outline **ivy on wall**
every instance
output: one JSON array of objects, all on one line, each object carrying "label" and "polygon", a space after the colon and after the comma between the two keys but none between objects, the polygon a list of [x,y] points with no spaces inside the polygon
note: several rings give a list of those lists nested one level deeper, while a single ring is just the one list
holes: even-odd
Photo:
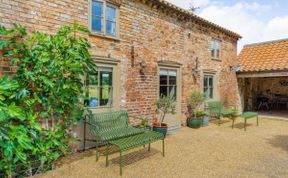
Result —
[{"label": "ivy on wall", "polygon": [[83,92],[83,82],[82,78],[86,73],[95,72],[96,68],[89,53],[90,43],[83,37],[82,33],[90,33],[87,29],[75,23],[73,26],[63,26],[56,34],[50,35],[37,32],[28,35],[25,28],[19,25],[15,25],[10,29],[0,27],[0,52],[1,60],[10,62],[13,65],[17,65],[17,72],[13,77],[3,76],[0,79],[0,176],[13,177],[23,170],[22,175],[28,176],[51,169],[52,162],[69,151],[69,143],[73,138],[68,132],[69,127],[82,118],[84,110],[83,105],[80,100]]}]

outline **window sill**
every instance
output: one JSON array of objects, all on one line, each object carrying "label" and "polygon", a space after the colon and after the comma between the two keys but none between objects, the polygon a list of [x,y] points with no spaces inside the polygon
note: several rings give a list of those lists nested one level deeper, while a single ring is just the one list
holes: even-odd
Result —
[{"label": "window sill", "polygon": [[113,108],[113,106],[100,106],[98,107],[84,107],[84,109],[102,109],[109,108]]},{"label": "window sill", "polygon": [[221,62],[222,60],[219,58],[211,58],[212,60]]},{"label": "window sill", "polygon": [[96,32],[92,32],[88,35],[92,36],[99,37],[112,40],[119,41],[120,41],[120,38],[116,36],[112,36],[106,35],[102,33]]}]

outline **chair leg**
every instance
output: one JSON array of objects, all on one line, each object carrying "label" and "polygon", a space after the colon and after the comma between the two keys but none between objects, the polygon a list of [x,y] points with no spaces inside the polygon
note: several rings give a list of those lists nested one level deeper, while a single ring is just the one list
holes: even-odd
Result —
[{"label": "chair leg", "polygon": [[234,127],[235,118],[232,118],[232,130]]},{"label": "chair leg", "polygon": [[106,166],[107,168],[109,163],[108,162],[108,153],[109,155],[108,151],[109,145],[107,143],[106,148],[106,154],[105,152],[106,156]]},{"label": "chair leg", "polygon": [[98,150],[98,144],[96,144],[96,163],[99,159]]},{"label": "chair leg", "polygon": [[258,119],[259,121],[258,115],[257,113],[257,126],[259,126],[259,122]]},{"label": "chair leg", "polygon": [[162,156],[165,157],[165,152],[164,139],[162,141]]},{"label": "chair leg", "polygon": [[122,176],[122,151],[120,149],[120,176]]},{"label": "chair leg", "polygon": [[246,129],[247,119],[243,119],[245,120],[244,125],[244,129],[246,132]]},{"label": "chair leg", "polygon": [[148,147],[148,151],[150,151],[150,146],[151,146],[149,142]]}]

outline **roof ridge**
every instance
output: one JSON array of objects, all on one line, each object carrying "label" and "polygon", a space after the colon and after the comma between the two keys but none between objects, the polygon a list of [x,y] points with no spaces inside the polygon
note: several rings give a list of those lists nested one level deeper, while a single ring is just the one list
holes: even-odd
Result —
[{"label": "roof ridge", "polygon": [[211,22],[200,16],[186,9],[180,7],[171,3],[166,0],[151,0],[155,2],[155,1],[167,6],[175,10],[190,16],[191,17],[203,22],[204,23],[208,24],[214,27],[214,28],[218,28],[220,30],[225,33],[225,32],[233,36],[238,38],[238,39],[243,37],[239,34],[233,31],[219,25],[215,23]]},{"label": "roof ridge", "polygon": [[276,43],[286,41],[288,41],[288,38],[284,38],[284,39],[271,40],[262,42],[247,44],[243,46],[245,47],[252,46],[263,45]]}]

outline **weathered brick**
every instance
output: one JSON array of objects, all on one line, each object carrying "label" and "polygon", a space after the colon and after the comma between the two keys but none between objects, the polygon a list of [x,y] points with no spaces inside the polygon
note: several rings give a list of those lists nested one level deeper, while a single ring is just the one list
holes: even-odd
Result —
[{"label": "weathered brick", "polygon": [[[120,91],[121,89],[120,107],[129,110],[131,115],[151,115],[155,116],[155,100],[157,99],[159,83],[158,78],[158,61],[173,61],[182,64],[181,70],[182,79],[181,98],[182,122],[185,123],[185,118],[184,114],[187,109],[187,99],[193,90],[202,90],[203,81],[203,71],[215,71],[219,77],[217,84],[221,101],[227,98],[231,104],[235,105],[239,104],[236,75],[230,71],[230,66],[236,65],[236,59],[237,39],[229,36],[227,33],[191,20],[182,20],[171,13],[173,11],[165,11],[153,7],[138,0],[113,0],[121,3],[120,10],[120,40],[118,41],[102,38],[95,36],[86,36],[91,42],[93,47],[90,52],[99,56],[110,56],[121,61],[119,65],[121,73],[120,79],[121,81]],[[54,33],[61,25],[70,24],[76,21],[83,25],[87,26],[88,22],[88,0],[60,0],[56,1],[46,0],[28,0],[24,1],[14,0],[2,0],[0,4],[0,25],[9,26],[13,23],[16,22],[28,27],[30,31],[37,30],[49,33]],[[221,39],[221,61],[211,60],[210,54],[211,42],[212,36]],[[145,76],[141,75],[139,63],[143,59],[146,63]],[[135,66],[131,68],[131,48],[133,44],[135,51]],[[200,72],[192,72],[198,59],[198,68]]]}]

